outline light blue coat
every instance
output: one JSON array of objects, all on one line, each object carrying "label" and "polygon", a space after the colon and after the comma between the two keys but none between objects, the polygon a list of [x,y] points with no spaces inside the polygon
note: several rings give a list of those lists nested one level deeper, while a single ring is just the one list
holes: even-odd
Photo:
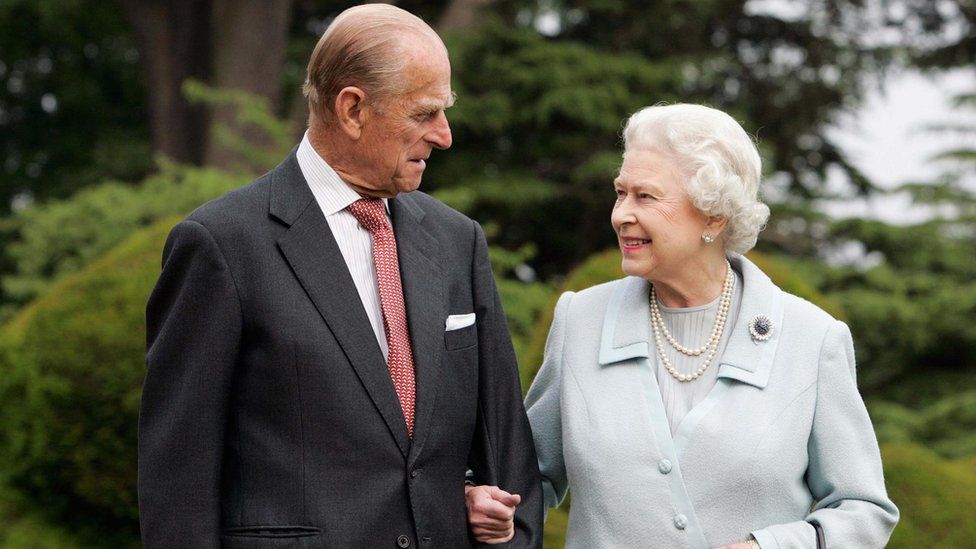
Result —
[{"label": "light blue coat", "polygon": [[[729,259],[743,277],[742,304],[725,352],[711,367],[719,367],[717,384],[671,434],[649,355],[655,352],[649,329],[648,282],[631,277],[560,296],[547,343],[545,361],[527,396],[526,405],[533,431],[548,507],[556,507],[570,487],[573,493],[566,547],[591,548],[709,548],[745,541],[751,532],[764,549],[816,548],[815,530],[808,521],[820,522],[829,548],[884,548],[898,518],[898,510],[886,494],[879,450],[871,422],[856,387],[852,339],[848,327],[810,303],[780,290],[748,259],[734,254]],[[749,321],[761,313],[773,320],[772,336],[767,341],[754,341],[749,331]]]}]

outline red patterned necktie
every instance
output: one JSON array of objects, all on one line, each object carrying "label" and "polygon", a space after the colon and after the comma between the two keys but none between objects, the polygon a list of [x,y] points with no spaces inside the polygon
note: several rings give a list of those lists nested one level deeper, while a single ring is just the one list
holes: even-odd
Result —
[{"label": "red patterned necktie", "polygon": [[373,256],[379,290],[385,333],[388,345],[388,367],[406,422],[408,434],[412,438],[415,407],[415,372],[400,275],[395,237],[386,215],[384,203],[379,199],[360,199],[346,207],[363,227],[371,233],[373,244]]}]

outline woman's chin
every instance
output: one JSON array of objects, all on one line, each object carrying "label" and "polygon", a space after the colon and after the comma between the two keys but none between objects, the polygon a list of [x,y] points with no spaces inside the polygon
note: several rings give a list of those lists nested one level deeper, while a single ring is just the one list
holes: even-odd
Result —
[{"label": "woman's chin", "polygon": [[646,275],[649,270],[648,265],[644,262],[624,257],[621,262],[621,269],[626,276],[632,276],[646,278]]}]

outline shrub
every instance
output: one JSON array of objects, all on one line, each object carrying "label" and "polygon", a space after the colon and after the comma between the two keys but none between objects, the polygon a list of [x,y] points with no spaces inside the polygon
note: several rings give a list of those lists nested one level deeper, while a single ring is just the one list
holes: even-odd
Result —
[{"label": "shrub", "polygon": [[85,545],[63,527],[52,523],[35,511],[17,494],[7,489],[0,487],[0,542],[0,549],[89,549],[91,545]]},{"label": "shrub", "polygon": [[62,279],[0,331],[0,359],[7,375],[0,379],[0,462],[10,484],[66,524],[91,527],[108,546],[123,547],[137,540],[136,437],[140,390],[144,373],[144,307],[159,270],[159,260],[165,236],[177,218],[170,218],[138,233],[84,269]]},{"label": "shrub", "polygon": [[925,547],[959,548],[976,546],[976,521],[969,519],[969,513],[976,505],[976,456],[951,461],[943,459],[924,447],[910,444],[884,446],[882,450],[886,479],[889,495],[901,511],[901,518],[888,545],[890,549]]},{"label": "shrub", "polygon": [[42,294],[51,283],[67,273],[75,272],[118,244],[134,232],[168,216],[186,213],[201,204],[252,179],[249,175],[229,173],[209,168],[187,167],[164,163],[161,172],[150,177],[137,186],[111,182],[80,191],[69,199],[40,204],[17,213],[9,222],[13,227],[7,252],[14,270],[3,277],[2,286],[4,302],[21,305]]}]

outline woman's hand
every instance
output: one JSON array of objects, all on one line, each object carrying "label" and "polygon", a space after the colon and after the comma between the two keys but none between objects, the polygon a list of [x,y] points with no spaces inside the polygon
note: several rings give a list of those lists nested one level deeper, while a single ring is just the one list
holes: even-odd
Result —
[{"label": "woman's hand", "polygon": [[515,510],[521,499],[518,494],[510,494],[495,486],[481,486],[465,485],[465,496],[469,527],[476,541],[491,544],[503,543],[511,540],[514,536],[514,522]]}]

